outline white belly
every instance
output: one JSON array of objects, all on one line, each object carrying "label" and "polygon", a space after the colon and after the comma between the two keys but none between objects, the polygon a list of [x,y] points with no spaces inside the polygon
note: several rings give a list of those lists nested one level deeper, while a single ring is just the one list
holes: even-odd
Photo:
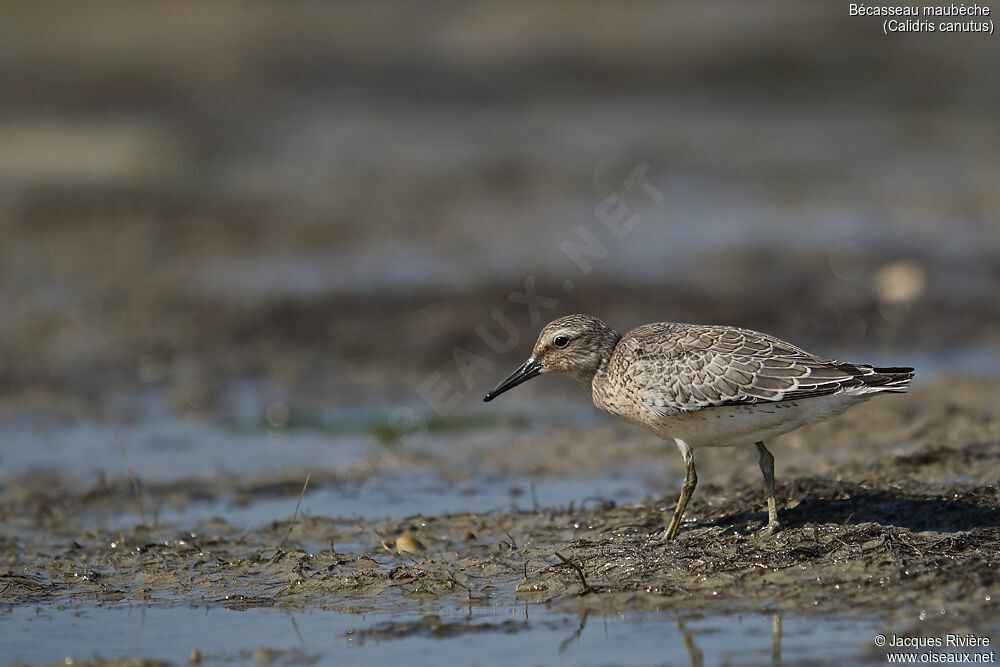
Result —
[{"label": "white belly", "polygon": [[654,423],[643,423],[644,427],[665,439],[681,439],[693,447],[715,447],[744,445],[767,440],[805,425],[818,423],[840,414],[852,405],[865,400],[869,396],[842,393],[794,401],[708,408],[656,419]]}]

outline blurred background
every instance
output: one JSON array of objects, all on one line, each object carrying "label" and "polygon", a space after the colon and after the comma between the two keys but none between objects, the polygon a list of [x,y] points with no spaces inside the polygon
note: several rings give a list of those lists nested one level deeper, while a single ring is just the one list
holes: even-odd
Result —
[{"label": "blurred background", "polygon": [[[0,464],[7,476],[48,473],[87,486],[124,473],[122,447],[142,479],[283,475],[324,468],[331,483],[410,463],[409,455],[490,468],[482,452],[515,441],[528,457],[539,433],[569,441],[602,421],[571,381],[539,379],[484,407],[480,396],[524,360],[542,323],[578,310],[599,315],[621,331],[657,319],[723,323],[762,329],[829,356],[918,366],[919,379],[953,373],[996,374],[1000,353],[1000,73],[996,38],[980,34],[882,34],[880,19],[848,16],[847,3],[603,3],[219,2],[4,3],[0,15]],[[632,222],[621,239],[601,220],[619,212]],[[521,465],[508,457],[491,469],[500,477]],[[511,345],[490,347],[477,326]],[[368,510],[327,504],[327,513]]]}]

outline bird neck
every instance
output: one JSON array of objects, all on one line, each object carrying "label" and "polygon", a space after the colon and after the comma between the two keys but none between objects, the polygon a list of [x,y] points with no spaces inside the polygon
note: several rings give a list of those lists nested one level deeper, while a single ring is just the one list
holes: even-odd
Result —
[{"label": "bird neck", "polygon": [[601,338],[600,345],[596,351],[597,357],[597,364],[592,371],[578,378],[582,386],[589,392],[593,393],[607,375],[612,355],[616,347],[622,336],[616,331],[609,328],[607,335]]}]

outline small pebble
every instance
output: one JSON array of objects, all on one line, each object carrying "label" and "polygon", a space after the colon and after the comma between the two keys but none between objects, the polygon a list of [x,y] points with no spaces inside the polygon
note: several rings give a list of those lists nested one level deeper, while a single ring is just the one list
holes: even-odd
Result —
[{"label": "small pebble", "polygon": [[399,553],[416,553],[426,551],[426,547],[418,540],[410,536],[405,535],[397,538],[396,543],[396,548]]}]

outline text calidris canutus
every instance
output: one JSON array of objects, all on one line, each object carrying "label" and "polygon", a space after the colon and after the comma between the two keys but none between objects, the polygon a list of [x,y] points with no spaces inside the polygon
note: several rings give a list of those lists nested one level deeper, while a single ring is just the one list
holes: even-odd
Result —
[{"label": "text calidris canutus", "polygon": [[695,448],[756,444],[767,497],[768,523],[763,532],[771,535],[780,528],[775,502],[773,476],[774,458],[763,442],[800,427],[829,419],[880,392],[903,392],[914,374],[911,367],[878,368],[865,364],[846,363],[814,355],[770,335],[736,327],[662,323],[645,324],[622,335],[594,316],[577,314],[558,318],[543,328],[528,360],[484,398],[485,402],[542,373],[563,373],[576,378],[591,395],[595,406],[638,425],[677,445],[687,466],[679,501],[664,537],[673,540],[697,482],[694,460]]}]

